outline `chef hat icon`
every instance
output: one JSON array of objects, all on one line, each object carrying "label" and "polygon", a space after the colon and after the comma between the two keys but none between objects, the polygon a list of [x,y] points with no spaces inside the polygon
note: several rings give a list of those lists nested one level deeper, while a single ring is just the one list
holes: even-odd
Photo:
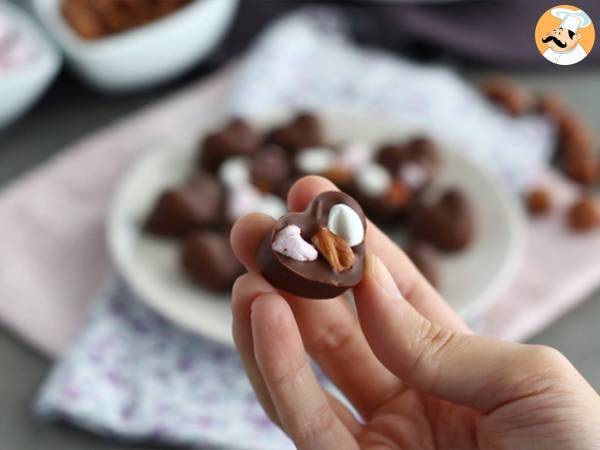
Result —
[{"label": "chef hat icon", "polygon": [[588,27],[591,23],[591,19],[584,11],[580,10],[573,10],[565,8],[554,8],[551,10],[551,14],[561,20],[560,27],[564,29],[569,30],[575,33],[577,32],[579,28],[584,28]]}]

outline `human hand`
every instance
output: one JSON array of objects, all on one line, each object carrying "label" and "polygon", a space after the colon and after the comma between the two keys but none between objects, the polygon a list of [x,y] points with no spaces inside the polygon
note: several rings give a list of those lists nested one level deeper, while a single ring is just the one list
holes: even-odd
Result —
[{"label": "human hand", "polygon": [[[260,213],[243,217],[234,227],[231,236],[234,251],[249,272],[237,280],[233,289],[233,334],[247,373],[258,398],[269,417],[283,429],[301,450],[360,449],[566,449],[600,448],[600,398],[563,355],[548,347],[511,343],[472,335],[460,319],[421,275],[401,250],[372,224],[368,225],[366,243],[368,252],[364,279],[354,289],[356,316],[343,297],[324,301],[302,299],[279,292],[260,276],[254,257],[260,242],[273,226],[273,219]],[[320,192],[336,188],[330,182],[318,177],[304,177],[293,186],[288,196],[289,210],[300,211]],[[343,404],[322,388],[308,362],[305,350],[352,403],[361,418],[357,419]]]}]

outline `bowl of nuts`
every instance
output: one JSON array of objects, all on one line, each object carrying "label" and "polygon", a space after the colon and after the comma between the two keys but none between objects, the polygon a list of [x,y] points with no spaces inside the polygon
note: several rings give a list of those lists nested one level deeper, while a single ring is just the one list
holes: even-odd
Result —
[{"label": "bowl of nuts", "polygon": [[[232,283],[244,271],[229,245],[229,232],[235,220],[248,213],[259,212],[272,216],[280,224],[269,241],[265,276],[284,283],[286,292],[300,292],[307,298],[327,298],[351,287],[360,279],[363,252],[362,239],[366,216],[405,249],[418,268],[466,320],[510,283],[519,267],[524,245],[524,227],[520,204],[496,178],[460,152],[462,146],[443,136],[432,136],[409,124],[345,111],[329,110],[316,112],[277,113],[244,118],[217,118],[215,122],[203,124],[193,137],[178,144],[148,151],[131,169],[115,192],[108,220],[108,242],[115,265],[141,299],[176,324],[221,342],[232,345],[229,297]],[[309,173],[331,179],[345,194],[334,192],[335,198],[317,198],[316,206],[303,214],[287,215],[286,194],[293,181]],[[312,232],[322,226],[348,241],[329,244]],[[337,253],[346,248],[349,258],[331,258],[326,249],[335,247]],[[291,245],[301,237],[306,241],[300,246]]]},{"label": "bowl of nuts", "polygon": [[138,90],[167,80],[183,72],[208,55],[225,33],[235,14],[239,0],[153,0],[140,2],[136,0],[32,0],[35,11],[51,35],[63,49],[71,66],[95,88],[112,92]]}]

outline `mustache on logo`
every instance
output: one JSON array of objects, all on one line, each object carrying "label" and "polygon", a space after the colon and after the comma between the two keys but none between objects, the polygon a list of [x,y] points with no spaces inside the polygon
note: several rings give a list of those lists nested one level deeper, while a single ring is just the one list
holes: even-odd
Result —
[{"label": "mustache on logo", "polygon": [[547,42],[553,41],[557,46],[561,48],[564,48],[568,45],[557,38],[554,36],[548,36],[544,38],[542,38],[542,42],[545,43],[549,43]]}]

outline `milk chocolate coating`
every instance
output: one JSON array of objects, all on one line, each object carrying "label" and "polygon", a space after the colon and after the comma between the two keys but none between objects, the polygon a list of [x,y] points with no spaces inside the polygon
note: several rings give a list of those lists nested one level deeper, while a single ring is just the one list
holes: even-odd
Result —
[{"label": "milk chocolate coating", "polygon": [[265,237],[258,251],[257,259],[262,275],[276,288],[294,295],[312,299],[324,299],[336,297],[357,284],[363,276],[365,251],[364,242],[352,247],[356,260],[353,266],[345,272],[336,273],[330,265],[320,254],[316,261],[297,261],[277,252],[272,249],[272,244],[278,232],[289,225],[297,225],[301,231],[302,238],[308,242],[321,227],[326,227],[330,209],[336,204],[342,203],[351,207],[359,216],[366,232],[366,220],[360,205],[351,197],[341,192],[329,191],[321,194],[314,199],[303,213],[288,213],[277,221],[271,233]]},{"label": "milk chocolate coating", "polygon": [[475,234],[475,218],[470,204],[464,193],[457,189],[448,189],[435,204],[423,206],[414,214],[412,225],[412,232],[415,239],[431,243],[440,250],[447,251],[456,251],[465,248],[472,240]]},{"label": "milk chocolate coating", "polygon": [[229,157],[242,156],[252,156],[258,148],[260,141],[260,137],[254,130],[249,123],[241,119],[233,119],[221,130],[210,134],[206,136],[201,145],[199,156],[199,166],[207,171],[212,173],[216,172],[221,164]]},{"label": "milk chocolate coating", "polygon": [[180,262],[185,272],[192,281],[214,292],[225,292],[231,288],[236,278],[243,273],[243,267],[236,258],[231,248],[227,235],[209,231],[199,231],[191,234],[183,241]]},{"label": "milk chocolate coating", "polygon": [[323,134],[319,120],[316,115],[309,113],[300,113],[289,124],[273,129],[267,136],[265,141],[281,146],[291,154],[295,154],[305,148],[312,147],[317,147],[323,145]]},{"label": "milk chocolate coating", "polygon": [[261,191],[279,195],[286,185],[291,175],[291,163],[285,151],[281,147],[274,145],[267,145],[259,150],[253,159],[251,165],[251,179],[253,184]]},{"label": "milk chocolate coating", "polygon": [[209,174],[200,172],[183,186],[167,190],[160,196],[145,223],[145,229],[149,232],[160,236],[179,237],[199,228],[216,225],[222,220],[223,192],[216,180]]}]

